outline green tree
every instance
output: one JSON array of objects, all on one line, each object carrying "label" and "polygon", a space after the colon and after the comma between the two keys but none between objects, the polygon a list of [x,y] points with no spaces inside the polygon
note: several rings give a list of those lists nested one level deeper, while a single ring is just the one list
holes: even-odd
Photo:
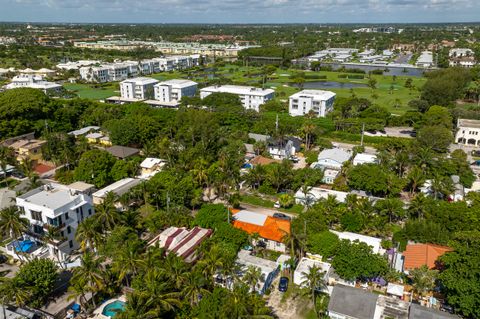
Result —
[{"label": "green tree", "polygon": [[429,148],[438,152],[446,153],[450,144],[453,140],[453,138],[451,130],[446,128],[442,126],[425,126],[418,130],[417,135],[417,140],[419,144]]},{"label": "green tree", "polygon": [[262,273],[260,268],[252,265],[248,266],[243,277],[245,284],[250,285],[252,291],[256,293],[256,287],[258,283],[262,278]]},{"label": "green tree", "polygon": [[116,159],[110,154],[104,151],[97,149],[93,149],[83,153],[79,160],[78,165],[74,172],[74,178],[79,181],[83,181],[94,184],[96,187],[101,188],[113,182],[114,181],[111,174],[112,169],[116,162]]},{"label": "green tree", "polygon": [[422,267],[411,270],[409,274],[413,282],[413,287],[415,292],[421,296],[425,296],[427,292],[431,291],[435,287],[435,282],[438,272],[439,271],[429,269],[426,265],[422,266]]},{"label": "green tree", "polygon": [[294,198],[291,195],[287,194],[283,194],[279,196],[279,200],[280,206],[284,208],[288,208],[292,206],[294,202]]},{"label": "green tree", "polygon": [[96,258],[92,252],[87,251],[82,254],[81,260],[81,265],[73,270],[73,274],[72,281],[78,283],[85,283],[88,288],[88,292],[92,293],[92,302],[94,307],[96,308],[95,298],[95,294],[101,291],[105,286],[105,272],[102,258]]},{"label": "green tree", "polygon": [[338,245],[339,245],[340,241],[337,235],[329,231],[323,231],[321,232],[312,234],[307,237],[307,246],[310,252],[321,255],[322,257],[327,258],[334,256],[336,250]]},{"label": "green tree", "polygon": [[309,266],[307,272],[302,272],[302,277],[305,278],[302,283],[302,285],[306,286],[309,292],[309,294],[312,299],[312,303],[314,307],[314,310],[318,317],[318,311],[316,305],[316,297],[317,293],[321,291],[325,288],[324,275],[320,268],[315,265],[313,266]]},{"label": "green tree", "polygon": [[[16,206],[12,206],[4,209],[0,211],[0,233],[2,236],[9,237],[16,240],[26,231],[27,231],[29,226],[29,222],[26,218],[21,216]],[[22,260],[17,254],[18,259],[22,262]]]}]

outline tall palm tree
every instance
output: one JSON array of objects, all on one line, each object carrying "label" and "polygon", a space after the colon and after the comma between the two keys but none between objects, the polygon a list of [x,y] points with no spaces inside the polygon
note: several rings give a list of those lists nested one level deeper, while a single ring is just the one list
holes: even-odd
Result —
[{"label": "tall palm tree", "polygon": [[6,173],[7,165],[15,163],[15,154],[14,150],[8,147],[2,146],[0,146],[0,167],[3,172],[5,176],[0,176],[1,178],[6,177]]},{"label": "tall palm tree", "polygon": [[87,302],[86,298],[86,294],[90,292],[89,285],[88,287],[86,279],[82,277],[76,276],[71,279],[69,283],[68,291],[69,293],[68,300],[74,300],[79,302],[82,308],[82,309],[86,309]]},{"label": "tall palm tree", "polygon": [[75,238],[80,244],[81,250],[85,252],[87,249],[91,249],[95,252],[97,248],[102,239],[101,232],[97,219],[93,218],[87,218],[81,222],[78,226],[77,230],[75,234]]},{"label": "tall palm tree", "polygon": [[[12,206],[4,209],[0,211],[0,235],[7,237],[9,237],[14,240],[14,243],[18,243],[17,242],[18,237],[22,236],[24,232],[28,230],[29,222],[26,218],[21,216],[16,206]],[[16,252],[17,258],[22,262],[22,260]],[[16,251],[15,248],[14,246],[14,251]]]},{"label": "tall palm tree", "polygon": [[377,208],[379,208],[380,213],[388,216],[390,224],[391,223],[398,218],[399,218],[403,217],[404,213],[404,211],[403,207],[404,203],[399,199],[395,198],[388,198],[381,201],[377,202]]},{"label": "tall palm tree", "polygon": [[118,212],[114,204],[116,200],[116,195],[112,192],[108,192],[106,196],[101,204],[95,206],[95,213],[94,218],[104,227],[104,231],[109,231],[113,229],[119,222],[120,217]]},{"label": "tall palm tree", "polygon": [[136,275],[142,267],[144,263],[141,254],[141,246],[135,242],[127,241],[126,245],[116,253],[114,259],[112,263],[112,268],[118,275],[118,279],[121,283],[125,278],[127,287],[131,286],[130,285],[130,277]]},{"label": "tall palm tree", "polygon": [[411,200],[408,209],[410,216],[414,216],[419,219],[422,219],[425,215],[425,208],[427,207],[427,203],[428,199],[423,193],[419,193]]},{"label": "tall palm tree", "polygon": [[163,276],[158,271],[152,270],[147,272],[144,278],[144,285],[140,290],[134,292],[134,294],[138,293],[140,297],[144,300],[146,308],[157,314],[160,319],[166,311],[170,311],[182,304],[179,299],[180,293],[171,291],[169,284],[163,280]]},{"label": "tall palm tree", "polygon": [[312,190],[313,188],[307,184],[303,184],[300,190],[303,196],[303,201],[302,199],[303,204],[307,210],[310,208],[314,201],[314,196],[313,198]]},{"label": "tall palm tree", "polygon": [[423,172],[419,167],[415,166],[409,171],[408,178],[411,191],[411,195],[413,195],[419,186],[425,182],[425,177]]},{"label": "tall palm tree", "polygon": [[187,273],[187,266],[183,260],[179,257],[173,253],[169,253],[165,259],[164,262],[159,270],[159,273],[165,276],[173,286],[177,289],[181,289],[185,274]]},{"label": "tall palm tree", "polygon": [[305,149],[308,150],[310,149],[312,136],[315,131],[316,127],[314,123],[310,121],[306,121],[303,125],[301,129],[301,130],[305,136]]},{"label": "tall palm tree", "polygon": [[208,251],[204,253],[204,258],[198,262],[198,267],[202,270],[202,274],[207,278],[213,278],[218,269],[222,267],[224,262],[224,257],[223,259],[221,248],[217,245],[212,245]]},{"label": "tall palm tree", "polygon": [[314,305],[314,310],[318,317],[315,299],[316,299],[316,295],[317,291],[321,291],[325,286],[324,278],[324,274],[318,266],[314,265],[315,266],[309,266],[307,272],[302,272],[302,277],[305,278],[302,282],[302,286],[303,285],[308,288],[309,294],[312,299],[313,307]]},{"label": "tall palm tree", "polygon": [[103,259],[94,257],[93,252],[85,251],[81,258],[81,265],[73,270],[73,275],[72,280],[81,280],[82,277],[85,281],[87,286],[89,290],[92,294],[92,301],[95,308],[96,306],[94,295],[95,293],[100,291],[104,288],[105,284],[104,277],[104,268],[102,264]]},{"label": "tall palm tree", "polygon": [[54,253],[56,249],[58,251],[54,254],[57,260],[58,265],[62,268],[64,268],[64,265],[60,260],[59,252],[57,246],[57,242],[62,239],[58,227],[53,226],[49,225],[46,232],[44,232],[43,236],[43,240],[53,247]]},{"label": "tall palm tree", "polygon": [[257,283],[261,280],[262,275],[261,268],[251,265],[249,266],[248,266],[246,271],[243,277],[243,279],[245,283],[250,285],[252,291],[256,293],[256,287]]},{"label": "tall palm tree", "polygon": [[201,298],[210,292],[205,288],[206,284],[205,276],[204,278],[199,272],[195,271],[190,271],[192,272],[187,272],[184,276],[183,287],[181,293],[184,298],[189,301],[189,302],[192,307],[198,304]]},{"label": "tall palm tree", "polygon": [[4,316],[6,319],[5,306],[10,303],[14,303],[16,306],[21,307],[25,306],[29,300],[31,295],[31,290],[20,286],[18,281],[13,278],[1,277],[0,280],[0,303],[3,309]]}]

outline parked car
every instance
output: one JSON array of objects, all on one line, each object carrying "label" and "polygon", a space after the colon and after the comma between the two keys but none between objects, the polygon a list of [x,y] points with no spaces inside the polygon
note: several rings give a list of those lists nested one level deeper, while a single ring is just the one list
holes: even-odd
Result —
[{"label": "parked car", "polygon": [[278,201],[277,200],[274,204],[274,208],[280,208],[281,206],[280,207],[280,202]]},{"label": "parked car", "polygon": [[285,214],[281,213],[275,213],[274,212],[273,217],[280,219],[287,220],[291,220],[291,217]]},{"label": "parked car", "polygon": [[280,279],[278,288],[280,292],[286,292],[288,288],[288,284],[289,280],[287,277],[281,277]]},{"label": "parked car", "polygon": [[292,161],[294,163],[298,163],[299,162],[299,158],[296,156],[292,156],[290,157],[290,161]]},{"label": "parked car", "polygon": [[480,150],[473,150],[471,153],[472,156],[480,157]]}]

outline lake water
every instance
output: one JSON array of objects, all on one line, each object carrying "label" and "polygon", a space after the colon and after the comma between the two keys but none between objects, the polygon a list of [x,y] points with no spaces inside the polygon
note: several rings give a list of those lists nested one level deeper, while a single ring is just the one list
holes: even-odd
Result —
[{"label": "lake water", "polygon": [[[304,82],[303,87],[305,89],[346,89],[364,87],[369,87],[365,84],[361,83],[347,83],[332,81],[312,81],[310,82]],[[296,83],[290,83],[289,85],[293,86],[294,87],[301,87]]]},{"label": "lake water", "polygon": [[408,67],[388,66],[363,65],[353,64],[328,63],[327,63],[321,63],[322,66],[331,66],[335,70],[343,67],[348,70],[349,69],[359,69],[363,70],[367,73],[374,70],[384,70],[384,75],[408,76],[418,77],[422,77],[425,70],[421,68]]}]

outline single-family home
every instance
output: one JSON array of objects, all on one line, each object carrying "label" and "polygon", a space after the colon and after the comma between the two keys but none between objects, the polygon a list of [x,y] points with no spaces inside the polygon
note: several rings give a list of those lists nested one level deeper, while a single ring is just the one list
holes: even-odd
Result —
[{"label": "single-family home", "polygon": [[18,161],[21,162],[27,158],[34,160],[38,160],[42,158],[42,147],[47,143],[45,140],[31,139],[22,139],[16,141],[8,146],[14,150]]},{"label": "single-family home", "polygon": [[322,199],[326,200],[330,196],[334,197],[337,201],[343,203],[346,199],[349,193],[345,192],[332,190],[330,189],[315,187],[305,189],[301,188],[294,195],[296,203],[301,205],[308,206],[312,205],[318,201]]},{"label": "single-family home", "polygon": [[157,172],[161,171],[164,166],[166,165],[166,161],[158,158],[156,158],[148,157],[144,159],[140,165],[141,170],[140,175],[141,178],[149,178],[156,174]]},{"label": "single-family home", "polygon": [[241,210],[239,211],[233,212],[233,226],[243,230],[249,234],[258,234],[259,238],[256,244],[263,242],[266,248],[273,251],[286,252],[286,246],[283,239],[290,234],[290,220],[279,219],[271,216],[246,210]]},{"label": "single-family home", "polygon": [[340,240],[348,240],[351,242],[358,241],[366,244],[371,247],[373,253],[382,255],[386,251],[382,248],[381,243],[382,240],[379,238],[368,236],[350,232],[340,232],[332,230],[330,230],[330,231],[338,236]]},{"label": "single-family home", "polygon": [[441,311],[434,309],[425,307],[418,304],[412,303],[411,304],[409,310],[409,314],[408,319],[458,319],[459,317],[448,313],[443,311]]},{"label": "single-family home", "polygon": [[320,258],[314,258],[315,255],[311,255],[308,257],[302,257],[296,268],[294,272],[293,283],[301,287],[305,287],[306,279],[306,274],[308,274],[311,267],[315,266],[320,269],[318,270],[323,273],[323,279],[326,285],[328,283],[328,279],[330,274],[331,267],[331,263],[322,262]]},{"label": "single-family home", "polygon": [[68,134],[73,136],[76,138],[80,137],[81,136],[85,136],[86,134],[98,132],[100,129],[100,127],[98,126],[88,126],[80,129],[69,132]]},{"label": "single-family home", "polygon": [[269,139],[267,144],[267,148],[269,153],[274,159],[278,159],[282,160],[284,159],[288,159],[294,156],[301,149],[301,145],[302,141],[298,138],[294,137],[287,137],[279,140],[277,139]]},{"label": "single-family home", "polygon": [[408,274],[409,271],[416,268],[419,268],[425,265],[429,268],[432,269],[436,267],[436,263],[439,257],[440,257],[446,253],[452,251],[452,249],[446,246],[437,245],[433,244],[408,244],[403,254],[403,268],[404,272]]},{"label": "single-family home", "polygon": [[243,276],[249,267],[255,267],[260,270],[261,274],[260,279],[257,283],[255,289],[259,294],[264,294],[271,285],[275,278],[279,272],[279,266],[276,262],[269,260],[257,257],[252,255],[250,251],[241,249],[237,255],[236,264],[240,266],[240,277],[244,277]]},{"label": "single-family home", "polygon": [[328,306],[328,316],[333,319],[380,319],[380,311],[377,312],[377,305],[378,295],[361,289],[340,285],[336,285],[333,289]]},{"label": "single-family home", "polygon": [[[128,191],[142,182],[143,181],[139,179],[129,178],[124,178],[101,189],[92,194],[93,198],[93,203],[97,205],[103,203],[104,199],[106,198],[107,194],[111,192],[117,196],[120,196],[128,192]],[[122,208],[118,204],[117,207]]]},{"label": "single-family home", "polygon": [[184,227],[180,228],[171,226],[148,242],[148,246],[157,245],[168,253],[173,253],[185,260],[186,262],[191,263],[197,259],[196,249],[201,245],[201,243],[212,235],[213,231],[210,229],[201,228],[196,226],[190,230]]},{"label": "single-family home", "polygon": [[363,153],[360,153],[356,154],[353,160],[353,164],[354,166],[364,164],[372,164],[376,163],[377,159],[377,156],[372,154]]},{"label": "single-family home", "polygon": [[455,137],[455,142],[460,144],[476,146],[480,146],[480,120],[458,119],[457,122],[457,131]]},{"label": "single-family home", "polygon": [[321,151],[318,155],[318,160],[311,165],[312,168],[321,169],[327,169],[327,168],[336,170],[340,171],[344,163],[349,160],[352,154],[340,148],[334,148],[330,149],[326,149]]},{"label": "single-family home", "polygon": [[140,150],[136,148],[115,145],[108,148],[104,150],[106,151],[115,157],[119,159],[123,159],[136,155],[140,154]]},{"label": "single-family home", "polygon": [[294,94],[289,97],[289,114],[292,116],[303,116],[308,114],[312,112],[314,114],[318,117],[324,117],[333,110],[333,105],[336,97],[336,93],[330,91],[318,90],[303,90],[299,92]]},{"label": "single-family home", "polygon": [[[87,218],[91,217],[94,213],[93,201],[88,192],[83,192],[74,185],[65,185],[54,183],[49,183],[28,192],[16,198],[16,205],[29,223],[29,231],[20,238],[16,238],[6,246],[6,252],[10,255],[16,258],[17,252],[21,252],[29,254],[33,257],[49,257],[64,263],[68,258],[71,252],[79,248],[79,244],[75,239],[75,234],[80,222]],[[44,236],[49,227],[54,227],[58,230],[60,235],[58,239],[53,241],[48,241],[44,240]]]}]

